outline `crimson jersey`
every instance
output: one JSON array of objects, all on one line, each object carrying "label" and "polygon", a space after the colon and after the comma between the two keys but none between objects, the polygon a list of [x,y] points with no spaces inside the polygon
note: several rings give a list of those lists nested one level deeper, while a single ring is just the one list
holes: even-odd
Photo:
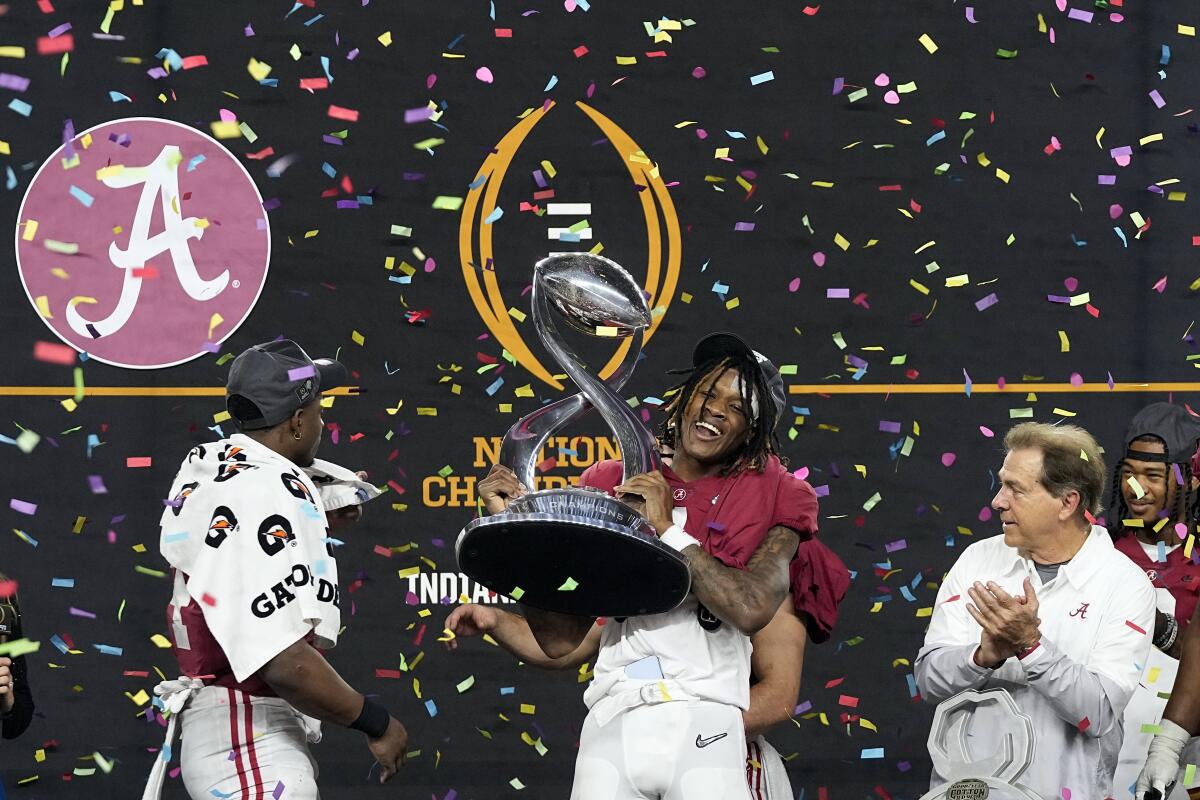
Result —
[{"label": "crimson jersey", "polygon": [[[186,592],[187,575],[172,569],[172,577],[176,584],[176,590],[167,609],[169,635],[182,676],[201,678],[206,684],[237,689],[254,696],[274,697],[278,695],[255,673],[242,682],[237,682],[227,657],[208,628],[201,607]],[[308,641],[313,638],[311,632]]]},{"label": "crimson jersey", "polygon": [[1127,534],[1116,539],[1114,546],[1142,569],[1155,587],[1168,590],[1176,602],[1175,616],[1180,626],[1180,635],[1185,630],[1196,609],[1200,590],[1200,565],[1183,556],[1184,547],[1178,547],[1166,555],[1166,562],[1161,562],[1148,555],[1135,535]]},{"label": "crimson jersey", "polygon": [[[761,472],[745,471],[726,476],[710,476],[686,482],[665,465],[661,470],[672,488],[675,507],[688,509],[686,531],[699,541],[704,550],[728,566],[743,569],[770,529],[777,526],[784,526],[798,533],[802,540],[791,566],[792,591],[797,611],[804,612],[810,637],[817,642],[827,640],[837,617],[837,607],[849,586],[849,574],[840,559],[827,547],[816,539],[818,502],[814,491],[808,483],[793,476],[773,454]],[[621,461],[607,460],[589,467],[580,478],[580,485],[603,490],[610,494],[622,482],[623,468]]]}]

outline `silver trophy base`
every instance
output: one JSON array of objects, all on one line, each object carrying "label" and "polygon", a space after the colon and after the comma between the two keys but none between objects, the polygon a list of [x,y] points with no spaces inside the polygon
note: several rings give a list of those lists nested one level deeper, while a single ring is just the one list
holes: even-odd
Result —
[{"label": "silver trophy base", "polygon": [[585,489],[554,489],[531,493],[510,504],[508,512],[471,521],[460,533],[455,547],[461,572],[495,592],[538,609],[582,616],[624,617],[665,612],[677,607],[690,592],[690,574],[685,556],[659,541],[649,523],[626,505],[604,493]]}]

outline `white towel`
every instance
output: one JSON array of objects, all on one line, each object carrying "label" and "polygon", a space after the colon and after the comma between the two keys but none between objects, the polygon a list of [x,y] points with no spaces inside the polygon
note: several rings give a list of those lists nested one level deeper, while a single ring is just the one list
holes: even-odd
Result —
[{"label": "white towel", "polygon": [[361,505],[380,495],[380,490],[372,484],[359,480],[355,472],[335,464],[316,458],[311,466],[304,468],[304,472],[312,481],[318,490],[325,510],[330,511],[354,505]]},{"label": "white towel", "polygon": [[245,435],[236,434],[225,440],[194,447],[180,467],[161,519],[160,550],[172,567],[188,576],[186,591],[201,607],[205,622],[227,657],[237,681],[243,681],[283,650],[313,631],[317,648],[329,649],[336,644],[340,623],[337,565],[327,541],[327,521],[314,484],[297,465]]}]

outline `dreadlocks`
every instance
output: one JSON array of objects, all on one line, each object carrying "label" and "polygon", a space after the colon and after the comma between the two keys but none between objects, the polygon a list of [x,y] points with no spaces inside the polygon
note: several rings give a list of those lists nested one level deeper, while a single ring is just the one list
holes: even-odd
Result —
[{"label": "dreadlocks", "polygon": [[727,475],[743,470],[762,471],[771,455],[777,453],[778,441],[774,433],[776,412],[761,369],[751,356],[742,356],[725,356],[699,364],[686,372],[688,378],[665,393],[671,398],[664,408],[665,417],[660,427],[658,437],[660,446],[673,449],[676,445],[678,432],[682,427],[684,414],[697,392],[707,393],[727,369],[737,370],[743,406],[748,416],[753,408],[758,407],[758,413],[751,422],[749,438],[732,463],[722,470],[722,474]]},{"label": "dreadlocks", "polygon": [[[1174,509],[1169,512],[1168,520],[1184,520],[1187,524],[1190,532],[1195,532],[1200,521],[1200,493],[1192,488],[1193,471],[1190,461],[1178,465],[1183,486],[1177,484],[1176,488]],[[1115,463],[1109,507],[1111,513],[1106,522],[1111,537],[1115,540],[1125,534],[1124,520],[1130,516],[1130,511],[1121,490],[1121,475],[1124,456]],[[1144,434],[1133,439],[1130,443],[1138,442],[1165,445],[1163,438],[1150,434]],[[1168,468],[1166,482],[1177,480],[1174,469]]]}]

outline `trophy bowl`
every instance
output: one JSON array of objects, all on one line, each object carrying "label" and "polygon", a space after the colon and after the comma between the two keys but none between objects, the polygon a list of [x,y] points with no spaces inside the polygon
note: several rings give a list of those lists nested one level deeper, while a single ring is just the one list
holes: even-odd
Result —
[{"label": "trophy bowl", "polygon": [[664,612],[676,607],[691,587],[687,562],[674,550],[660,541],[649,523],[627,505],[599,491],[590,489],[550,489],[530,493],[511,503],[506,513],[474,520],[464,528],[456,551],[461,571],[500,594],[539,609],[583,616],[623,617]]},{"label": "trophy bowl", "polygon": [[[503,513],[471,521],[461,532],[455,546],[461,572],[491,590],[537,609],[584,616],[622,617],[667,612],[680,604],[690,591],[690,573],[686,557],[660,541],[653,526],[629,505],[600,491],[581,487],[535,491],[511,501]],[[499,462],[511,468],[524,486],[535,487],[540,450],[550,435],[594,408],[602,416],[621,448],[624,478],[659,469],[661,464],[650,433],[618,393],[631,374],[640,354],[643,335],[653,320],[645,296],[631,276],[617,263],[592,253],[557,253],[535,265],[532,296],[533,321],[542,343],[580,389],[580,393],[543,406],[521,418],[508,430],[501,445]],[[566,344],[555,322],[556,316],[579,333],[630,340],[621,363],[606,381],[593,374],[582,358]]]}]

